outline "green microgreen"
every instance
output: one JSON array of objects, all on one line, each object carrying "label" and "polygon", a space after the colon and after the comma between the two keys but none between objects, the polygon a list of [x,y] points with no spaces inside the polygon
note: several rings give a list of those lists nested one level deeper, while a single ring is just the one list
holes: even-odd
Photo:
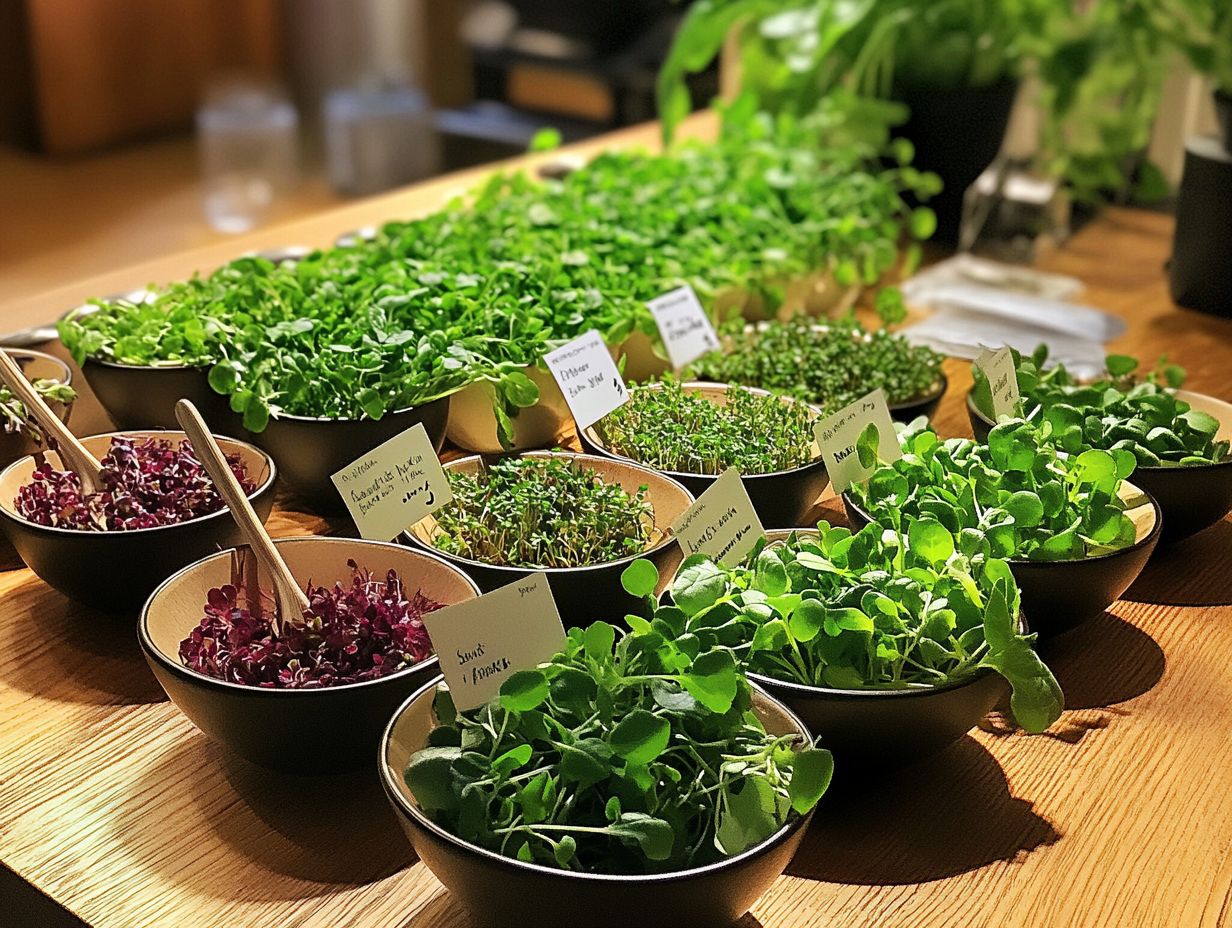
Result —
[{"label": "green microgreen", "polygon": [[[0,385],[0,417],[3,423],[3,432],[10,434],[23,432],[40,445],[44,439],[42,429],[29,414],[25,406],[6,386]],[[72,387],[59,381],[44,379],[37,379],[30,383],[36,394],[49,404],[67,406],[76,401],[77,393]]]}]

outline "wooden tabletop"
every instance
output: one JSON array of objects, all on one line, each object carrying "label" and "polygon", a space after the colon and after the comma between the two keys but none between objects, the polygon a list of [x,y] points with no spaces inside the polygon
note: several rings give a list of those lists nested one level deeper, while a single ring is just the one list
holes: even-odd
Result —
[{"label": "wooden tabletop", "polygon": [[[1155,557],[1126,600],[1044,650],[1065,691],[1068,709],[1042,737],[1015,731],[998,713],[943,755],[854,792],[826,797],[789,871],[741,922],[741,927],[1066,928],[1232,926],[1232,765],[1228,758],[1232,720],[1232,525],[1227,521]],[[63,907],[42,907],[26,923],[51,926],[67,909],[94,928],[242,926],[246,928],[471,928],[473,922],[411,853],[381,795],[374,771],[343,777],[299,778],[271,774],[235,758],[200,734],[164,697],[139,654],[133,620],[107,618],[71,604],[23,569],[0,573],[0,862]],[[1129,319],[1130,332],[1112,347],[1149,358],[1165,353],[1189,369],[1191,388],[1230,399],[1232,323],[1173,308],[1162,274],[1172,227],[1167,217],[1110,209],[1046,264],[1087,282],[1086,301]],[[942,435],[969,435],[961,400],[970,382],[967,365],[950,361],[950,389],[935,421]],[[283,508],[271,522],[277,535],[339,530],[322,520]],[[366,205],[364,219],[392,216],[429,195],[413,192]],[[172,277],[205,255],[172,259],[125,284]],[[833,500],[818,511],[838,519]],[[13,889],[0,878],[0,899]]]}]

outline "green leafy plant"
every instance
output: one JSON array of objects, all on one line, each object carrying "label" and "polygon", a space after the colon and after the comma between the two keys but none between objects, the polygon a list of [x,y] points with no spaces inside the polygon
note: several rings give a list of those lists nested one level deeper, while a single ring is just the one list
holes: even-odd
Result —
[{"label": "green leafy plant", "polygon": [[[435,702],[438,723],[426,747],[411,757],[404,780],[422,809],[444,828],[477,846],[526,862],[587,873],[630,874],[670,872],[708,864],[739,853],[771,837],[794,817],[811,811],[828,787],[833,765],[828,751],[801,745],[799,734],[769,735],[752,709],[751,690],[731,651],[709,636],[683,635],[683,629],[642,627],[625,634],[599,621],[586,629],[572,628],[562,651],[538,668],[516,672],[502,685],[499,698],[476,710],[457,713],[447,691],[439,690]],[[645,596],[643,563],[626,570],[630,592]]]},{"label": "green leafy plant", "polygon": [[642,552],[651,544],[655,533],[653,510],[644,486],[635,494],[628,493],[618,484],[605,482],[597,472],[568,457],[509,457],[487,465],[474,475],[455,470],[447,471],[454,501],[436,513],[432,544],[443,551],[482,562],[517,567],[565,568],[610,562]]},{"label": "green leafy plant", "polygon": [[[898,432],[904,457],[876,469],[865,483],[854,485],[849,492],[879,526],[910,534],[912,523],[922,519],[937,522],[956,537],[959,550],[970,556],[980,551],[985,557],[1045,561],[1073,560],[1117,550],[1136,542],[1136,526],[1125,510],[1140,500],[1121,498],[1122,484],[1136,466],[1135,456],[1125,449],[1091,450],[1069,456],[1052,445],[1050,424],[1037,427],[1021,419],[1004,419],[991,430],[986,446],[961,438],[941,440],[921,418]],[[860,436],[857,449],[862,462],[877,460],[877,427],[870,425]]]},{"label": "green leafy plant", "polygon": [[629,400],[594,426],[606,449],[655,469],[683,473],[717,475],[734,466],[744,475],[766,474],[802,467],[816,458],[812,428],[817,413],[804,404],[742,387],[729,387],[717,403],[696,388],[687,388],[673,377],[660,382],[631,389]]},{"label": "green leafy plant", "polygon": [[[22,432],[28,435],[37,443],[42,443],[44,439],[42,429],[29,414],[23,403],[13,395],[7,387],[0,385],[0,416],[3,422],[3,432],[10,434]],[[76,391],[70,386],[55,380],[37,379],[30,383],[36,393],[50,404],[70,405],[77,400]]]},{"label": "green leafy plant", "polygon": [[878,387],[884,389],[890,404],[909,402],[927,394],[940,383],[942,356],[926,347],[915,346],[902,337],[883,329],[867,332],[853,320],[841,320],[821,326],[807,319],[797,318],[785,322],[773,321],[753,329],[742,328],[729,336],[727,350],[702,357],[689,371],[695,379],[741,384],[785,394],[820,407],[823,412],[831,412],[851,403]]},{"label": "green leafy plant", "polygon": [[966,552],[952,533],[934,519],[912,521],[906,536],[870,524],[854,535],[850,530],[820,522],[817,535],[793,533],[786,542],[759,545],[740,568],[726,569],[697,554],[682,563],[671,588],[672,606],[660,607],[651,623],[683,620],[685,634],[711,633],[734,650],[747,670],[802,685],[852,690],[906,690],[931,688],[965,680],[987,668],[1003,675],[1012,685],[1011,711],[1027,731],[1041,732],[1059,717],[1064,701],[1055,678],[1031,648],[1035,636],[1022,634],[1019,622],[1019,592],[1006,561],[989,556],[988,547],[968,536]]}]

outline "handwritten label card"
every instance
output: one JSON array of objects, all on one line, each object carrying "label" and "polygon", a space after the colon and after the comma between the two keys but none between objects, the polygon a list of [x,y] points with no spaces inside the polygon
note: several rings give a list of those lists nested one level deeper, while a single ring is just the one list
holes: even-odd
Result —
[{"label": "handwritten label card", "polygon": [[628,401],[628,391],[612,357],[598,332],[592,329],[568,343],[544,355],[544,360],[563,393],[579,429],[585,429]]},{"label": "handwritten label card", "polygon": [[503,682],[516,671],[529,669],[550,658],[564,646],[565,632],[545,574],[538,572],[475,599],[425,614],[423,620],[433,643],[455,705],[460,710],[476,708],[496,697]]},{"label": "handwritten label card", "polygon": [[452,495],[448,480],[422,422],[378,446],[351,464],[330,477],[342,497],[362,537],[371,540],[390,541],[407,528],[451,501]]},{"label": "handwritten label card", "polygon": [[869,423],[876,425],[879,433],[878,455],[881,461],[890,462],[899,459],[902,455],[884,391],[880,388],[817,423],[814,430],[834,491],[840,493],[871,475],[877,465],[865,467],[860,463],[856,448],[857,439]]},{"label": "handwritten label card", "polygon": [[671,526],[686,556],[700,552],[727,566],[735,566],[742,562],[765,532],[737,470],[730,467]]},{"label": "handwritten label card", "polygon": [[691,286],[685,285],[648,302],[647,305],[658,327],[673,367],[679,370],[703,355],[719,348],[720,342],[710,320]]},{"label": "handwritten label card", "polygon": [[985,374],[990,387],[993,418],[998,419],[1002,416],[1016,417],[1020,415],[1020,397],[1017,380],[1015,363],[1009,346],[1004,346],[995,352],[984,348],[974,362]]}]

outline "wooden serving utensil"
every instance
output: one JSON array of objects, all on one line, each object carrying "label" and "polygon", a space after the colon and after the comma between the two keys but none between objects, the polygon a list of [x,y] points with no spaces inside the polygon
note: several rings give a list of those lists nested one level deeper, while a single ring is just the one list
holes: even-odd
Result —
[{"label": "wooden serving utensil", "polygon": [[77,475],[81,483],[83,493],[87,495],[97,492],[102,487],[101,474],[102,464],[69,430],[63,422],[37,393],[18,365],[6,351],[0,350],[0,379],[22,403],[29,414],[42,429],[49,442],[56,450],[65,466]]},{"label": "wooden serving utensil", "polygon": [[226,503],[246,542],[260,564],[272,579],[276,604],[276,617],[279,624],[285,618],[298,620],[309,607],[308,599],[279,553],[231,469],[224,454],[196,408],[189,400],[179,399],[175,408],[176,418],[190,440],[193,449]]}]

